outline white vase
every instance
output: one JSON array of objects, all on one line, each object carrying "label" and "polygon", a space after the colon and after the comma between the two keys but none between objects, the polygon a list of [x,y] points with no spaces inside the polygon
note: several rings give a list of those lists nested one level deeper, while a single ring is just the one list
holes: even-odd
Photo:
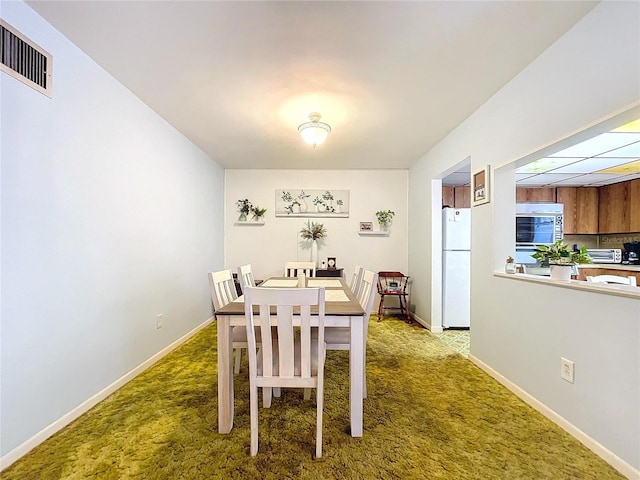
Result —
[{"label": "white vase", "polygon": [[550,273],[551,273],[550,277],[552,280],[565,281],[570,281],[571,279],[572,265],[556,265],[552,264],[550,267]]},{"label": "white vase", "polygon": [[300,206],[300,211],[303,212],[303,213],[308,211],[308,205],[306,201],[307,200],[302,199],[302,204]]},{"label": "white vase", "polygon": [[300,205],[292,205],[292,213],[299,213],[301,212],[301,208]]},{"label": "white vase", "polygon": [[318,250],[318,245],[316,240],[312,240],[311,251],[311,260],[317,268]]}]

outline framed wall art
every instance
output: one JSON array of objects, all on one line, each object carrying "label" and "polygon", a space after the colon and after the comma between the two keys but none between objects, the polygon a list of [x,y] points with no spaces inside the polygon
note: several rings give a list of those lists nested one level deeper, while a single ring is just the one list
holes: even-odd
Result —
[{"label": "framed wall art", "polygon": [[475,172],[472,176],[472,186],[471,190],[472,196],[472,205],[475,206],[491,202],[490,201],[490,165],[486,165],[485,169]]},{"label": "framed wall art", "polygon": [[330,217],[345,218],[349,217],[349,190],[330,190],[326,189],[318,190],[296,189],[278,189],[275,193],[275,217]]},{"label": "framed wall art", "polygon": [[359,223],[360,227],[360,231],[363,232],[369,232],[373,231],[373,223],[371,222],[361,222]]}]

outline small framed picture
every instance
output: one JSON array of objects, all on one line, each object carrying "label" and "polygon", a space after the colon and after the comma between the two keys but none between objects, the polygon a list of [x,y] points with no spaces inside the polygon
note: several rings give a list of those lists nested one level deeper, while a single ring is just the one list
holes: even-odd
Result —
[{"label": "small framed picture", "polygon": [[360,231],[363,232],[369,232],[373,230],[373,223],[371,222],[360,222]]},{"label": "small framed picture", "polygon": [[472,177],[472,205],[475,206],[491,202],[490,201],[490,165],[485,165],[487,166],[483,169],[474,173]]},{"label": "small framed picture", "polygon": [[335,270],[336,268],[336,258],[334,257],[328,257],[327,263],[328,267],[328,270]]}]

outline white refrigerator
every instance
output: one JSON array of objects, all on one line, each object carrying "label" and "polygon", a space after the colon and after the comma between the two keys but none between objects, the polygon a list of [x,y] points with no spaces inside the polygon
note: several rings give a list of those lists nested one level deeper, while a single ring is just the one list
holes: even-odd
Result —
[{"label": "white refrigerator", "polygon": [[445,207],[442,211],[443,219],[443,278],[442,287],[443,297],[442,308],[443,328],[470,328],[470,255],[471,233],[470,229],[471,213],[470,208],[458,209]]}]

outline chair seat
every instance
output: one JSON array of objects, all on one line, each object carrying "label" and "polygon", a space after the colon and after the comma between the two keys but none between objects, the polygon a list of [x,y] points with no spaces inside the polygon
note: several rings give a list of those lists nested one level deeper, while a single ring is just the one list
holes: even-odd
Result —
[{"label": "chair seat", "polygon": [[328,345],[349,345],[351,337],[350,329],[347,327],[333,327],[325,329],[325,343]]},{"label": "chair seat", "polygon": [[[234,326],[232,329],[232,343],[247,343],[247,338],[246,327],[242,326]],[[259,344],[261,335],[260,331],[260,327],[256,327],[256,340]]]}]

